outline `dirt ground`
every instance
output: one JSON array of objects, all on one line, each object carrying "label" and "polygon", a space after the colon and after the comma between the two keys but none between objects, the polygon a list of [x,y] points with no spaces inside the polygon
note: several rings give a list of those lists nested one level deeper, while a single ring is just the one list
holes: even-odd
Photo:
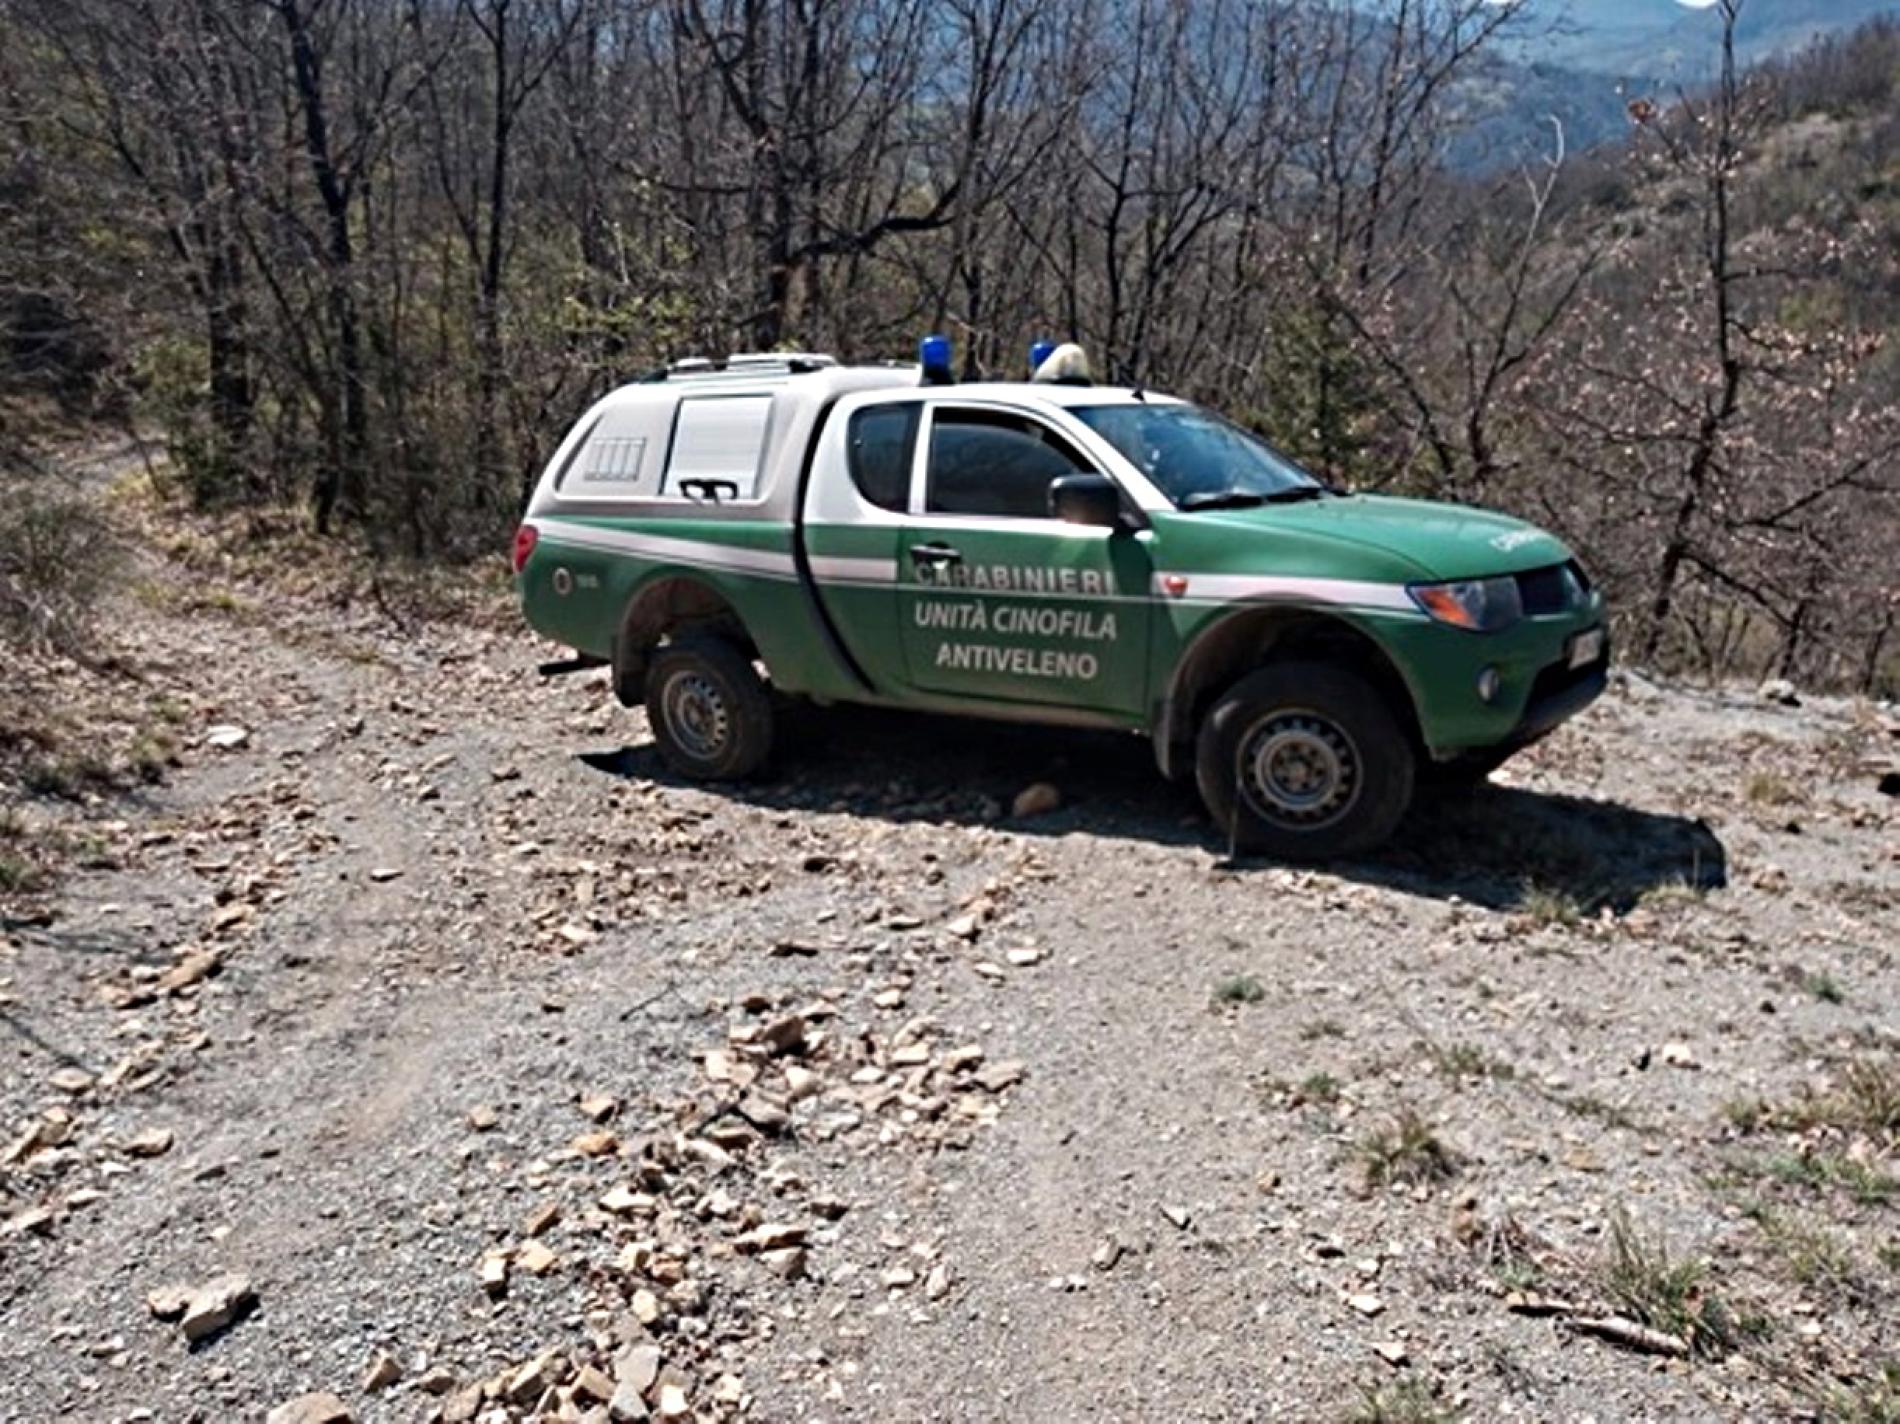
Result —
[{"label": "dirt ground", "polygon": [[[158,724],[171,766],[153,786],[14,797],[12,832],[79,848],[56,887],[10,895],[0,951],[0,1420],[251,1420],[315,1390],[286,1420],[752,1418],[767,1421],[1900,1419],[1900,801],[1878,789],[1900,750],[1892,709],[1670,688],[1627,674],[1598,707],[1469,797],[1427,801],[1380,858],[1321,871],[1231,862],[1187,791],[1161,783],[1140,740],[838,711],[795,715],[770,780],[715,790],[675,782],[598,674],[538,679],[548,649],[498,615],[428,616],[379,595],[339,607],[199,530],[149,536],[108,637],[126,653],[115,672],[58,674]],[[1037,781],[1060,790],[1058,810],[1017,819],[1012,800]]]}]

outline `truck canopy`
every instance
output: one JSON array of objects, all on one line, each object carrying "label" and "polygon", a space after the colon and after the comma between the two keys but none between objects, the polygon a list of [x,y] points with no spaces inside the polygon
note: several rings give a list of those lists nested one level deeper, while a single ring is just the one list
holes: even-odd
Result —
[{"label": "truck canopy", "polygon": [[658,508],[674,514],[691,505],[695,518],[793,521],[799,473],[819,419],[843,396],[866,392],[911,390],[920,401],[942,398],[1046,408],[1174,399],[1124,388],[1016,382],[976,382],[946,386],[920,386],[917,365],[844,366],[823,355],[791,354],[782,356],[735,356],[718,365],[702,360],[682,362],[653,378],[621,386],[605,396],[577,421],[546,466],[528,508],[528,517],[550,514],[632,516]]},{"label": "truck canopy", "polygon": [[601,399],[576,423],[548,463],[528,509],[529,516],[556,513],[615,515],[661,506],[695,505],[695,517],[791,521],[800,463],[818,416],[840,395],[883,387],[915,386],[914,367],[841,367],[826,358],[795,357],[772,361],[729,361],[722,369],[695,362],[657,378],[622,386]]}]

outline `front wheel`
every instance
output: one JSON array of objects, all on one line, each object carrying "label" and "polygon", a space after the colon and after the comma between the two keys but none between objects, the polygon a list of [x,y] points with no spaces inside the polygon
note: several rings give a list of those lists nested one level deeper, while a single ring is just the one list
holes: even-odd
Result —
[{"label": "front wheel", "polygon": [[1237,847],[1291,860],[1320,860],[1368,851],[1389,838],[1412,801],[1416,760],[1410,742],[1380,692],[1360,676],[1344,668],[1319,663],[1290,662],[1267,666],[1241,679],[1219,699],[1200,728],[1195,773],[1203,802]]},{"label": "front wheel", "polygon": [[765,687],[745,653],[728,640],[712,636],[690,636],[667,643],[651,655],[645,679],[647,713],[662,758],[678,773],[697,780],[731,780],[748,776],[763,763],[771,750],[774,728],[772,705]]}]

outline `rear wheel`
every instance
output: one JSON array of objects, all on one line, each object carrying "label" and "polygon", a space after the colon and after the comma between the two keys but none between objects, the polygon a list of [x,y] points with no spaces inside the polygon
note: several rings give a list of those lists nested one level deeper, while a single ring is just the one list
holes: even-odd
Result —
[{"label": "rear wheel", "polygon": [[766,760],[773,742],[774,716],[767,690],[744,651],[722,637],[699,635],[671,641],[651,654],[645,680],[645,704],[658,749],[669,766],[686,777],[703,780],[729,780],[748,776]]},{"label": "rear wheel", "polygon": [[1268,666],[1241,679],[1213,706],[1198,735],[1196,781],[1209,811],[1238,847],[1296,860],[1317,860],[1364,852],[1389,838],[1411,802],[1416,762],[1409,740],[1380,693],[1368,682],[1347,669],[1320,663],[1290,662]]}]

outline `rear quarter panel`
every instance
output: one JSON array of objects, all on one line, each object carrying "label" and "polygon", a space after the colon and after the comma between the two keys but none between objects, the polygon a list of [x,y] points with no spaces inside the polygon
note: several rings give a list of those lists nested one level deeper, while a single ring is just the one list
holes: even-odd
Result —
[{"label": "rear quarter panel", "polygon": [[519,581],[525,617],[537,632],[598,658],[610,658],[627,611],[642,591],[669,577],[688,577],[715,591],[733,608],[751,635],[775,685],[787,691],[820,696],[848,696],[849,681],[825,644],[810,606],[810,594],[797,579],[790,526],[774,521],[647,519],[542,514],[533,517],[539,538]]}]

